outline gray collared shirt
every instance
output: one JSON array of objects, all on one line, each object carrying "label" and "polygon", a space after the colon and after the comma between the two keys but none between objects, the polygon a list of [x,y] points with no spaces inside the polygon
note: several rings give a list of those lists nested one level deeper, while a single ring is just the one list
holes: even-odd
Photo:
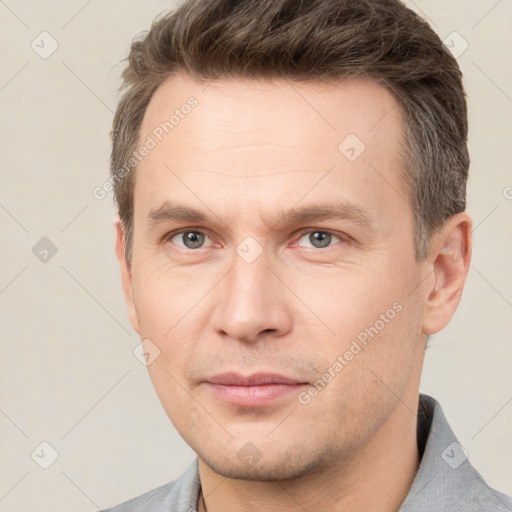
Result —
[{"label": "gray collared shirt", "polygon": [[[481,476],[471,464],[449,425],[439,403],[431,397],[421,394],[418,418],[418,445],[421,458],[420,466],[410,490],[398,512],[512,512],[512,499],[487,485]],[[196,512],[201,487],[198,470],[197,457],[180,478],[103,512]]]}]

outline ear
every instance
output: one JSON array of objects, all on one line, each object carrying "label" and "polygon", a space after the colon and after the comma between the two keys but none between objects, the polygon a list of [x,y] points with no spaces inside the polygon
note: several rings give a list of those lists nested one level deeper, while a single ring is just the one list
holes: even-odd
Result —
[{"label": "ear", "polygon": [[128,307],[130,322],[135,331],[139,333],[139,324],[133,298],[133,283],[131,271],[131,266],[126,259],[126,249],[124,232],[124,228],[119,218],[117,218],[115,222],[116,230],[116,253],[120,266],[123,289]]},{"label": "ear", "polygon": [[424,304],[423,319],[423,332],[428,335],[434,334],[442,329],[448,324],[459,304],[465,282],[469,269],[472,250],[472,220],[466,212],[462,212],[451,217],[444,226],[441,231],[432,236],[431,247],[428,260],[433,263],[433,270],[435,278],[434,283],[428,291],[429,294]]}]

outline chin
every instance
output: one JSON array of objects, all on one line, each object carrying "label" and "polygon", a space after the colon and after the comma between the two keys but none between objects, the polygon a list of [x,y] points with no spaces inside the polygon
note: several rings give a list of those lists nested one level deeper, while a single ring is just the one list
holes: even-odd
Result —
[{"label": "chin", "polygon": [[[315,453],[310,449],[306,452],[302,450],[302,447],[298,447],[295,453],[288,453],[276,454],[274,449],[271,459],[266,458],[264,453],[252,457],[254,458],[240,456],[236,454],[230,459],[222,458],[209,455],[205,456],[199,454],[199,458],[211,469],[216,473],[226,478],[257,481],[278,481],[296,479],[320,470],[333,462],[332,457],[332,452],[324,451]],[[259,460],[254,460],[259,456]]]}]

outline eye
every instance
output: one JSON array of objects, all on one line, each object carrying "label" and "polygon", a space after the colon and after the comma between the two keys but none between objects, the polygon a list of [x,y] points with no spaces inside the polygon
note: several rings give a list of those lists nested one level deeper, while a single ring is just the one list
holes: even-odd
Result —
[{"label": "eye", "polygon": [[339,240],[337,241],[346,242],[347,240],[345,235],[345,237],[341,234],[335,234],[334,232],[322,230],[315,230],[304,233],[299,240],[295,245],[300,245],[300,240],[305,239],[311,244],[309,247],[313,247],[315,249],[322,249],[330,246],[333,238]]},{"label": "eye", "polygon": [[[207,235],[201,231],[187,230],[183,230],[173,234],[165,239],[165,241],[171,241],[176,245],[183,248],[188,249],[197,249],[201,248],[204,243],[205,239]],[[181,240],[182,244],[176,242]]]},{"label": "eye", "polygon": [[[298,246],[307,247],[315,249],[322,249],[329,248],[336,240],[343,243],[347,242],[347,236],[341,233],[337,233],[326,230],[311,230],[303,233],[299,239],[291,246]],[[163,243],[170,242],[179,247],[186,249],[202,249],[205,245],[205,240],[209,237],[204,231],[184,229],[180,231],[172,233],[165,238]],[[304,245],[299,242],[304,238],[310,245]]]}]

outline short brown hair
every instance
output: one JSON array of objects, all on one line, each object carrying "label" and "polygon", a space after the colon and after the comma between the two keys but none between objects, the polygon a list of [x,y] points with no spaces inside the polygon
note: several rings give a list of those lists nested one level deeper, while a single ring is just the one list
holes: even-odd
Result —
[{"label": "short brown hair", "polygon": [[294,81],[337,82],[344,78],[367,77],[374,79],[393,93],[404,114],[403,138],[401,155],[404,163],[401,171],[414,217],[414,243],[417,261],[427,258],[431,235],[443,225],[449,217],[465,209],[469,156],[467,146],[467,107],[461,72],[457,62],[428,23],[397,0],[186,0],[176,9],[154,21],[149,32],[133,41],[121,89],[127,88],[118,105],[112,128],[111,177],[114,181],[114,195],[125,231],[127,260],[131,261],[133,226],[133,192],[136,168],[119,178],[119,171],[137,148],[141,123],[151,97],[164,80],[179,72],[185,72],[203,84],[209,80],[233,78],[266,79],[282,78]]}]

